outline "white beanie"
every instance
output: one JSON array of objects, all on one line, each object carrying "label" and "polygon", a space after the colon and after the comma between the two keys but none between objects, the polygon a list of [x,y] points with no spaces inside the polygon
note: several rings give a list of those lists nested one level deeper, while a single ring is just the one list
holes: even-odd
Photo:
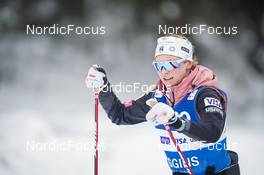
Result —
[{"label": "white beanie", "polygon": [[155,57],[159,55],[164,55],[164,54],[168,55],[172,55],[186,60],[193,61],[192,56],[193,58],[193,47],[191,43],[191,42],[186,39],[178,37],[170,36],[165,36],[157,39],[157,45],[155,53]]}]

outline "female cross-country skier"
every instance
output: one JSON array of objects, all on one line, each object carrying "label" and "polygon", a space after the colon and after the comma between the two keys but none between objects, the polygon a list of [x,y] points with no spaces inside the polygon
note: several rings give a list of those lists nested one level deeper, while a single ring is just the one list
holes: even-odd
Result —
[{"label": "female cross-country skier", "polygon": [[[227,150],[226,124],[227,95],[219,87],[216,75],[209,69],[203,66],[197,64],[196,56],[194,53],[194,47],[188,39],[182,36],[166,36],[158,38],[155,57],[152,63],[158,74],[160,79],[152,89],[141,97],[137,99],[121,103],[117,96],[113,92],[110,84],[107,79],[105,70],[97,65],[92,66],[89,70],[86,80],[86,86],[100,89],[99,96],[99,100],[112,122],[118,125],[130,125],[148,121],[152,123],[159,134],[157,137],[164,150],[168,163],[173,175],[180,175],[191,174],[186,165],[188,164],[194,175],[239,175],[240,173],[238,162],[238,156],[235,152]],[[171,131],[186,159],[184,160],[175,147],[169,134],[164,126],[169,126]],[[156,102],[152,107],[148,105],[149,99]]]}]

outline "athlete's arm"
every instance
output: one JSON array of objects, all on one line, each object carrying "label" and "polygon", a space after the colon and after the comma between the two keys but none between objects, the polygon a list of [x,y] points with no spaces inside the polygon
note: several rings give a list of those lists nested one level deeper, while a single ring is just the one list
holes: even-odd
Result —
[{"label": "athlete's arm", "polygon": [[146,105],[146,101],[150,98],[151,98],[151,93],[145,94],[141,97],[136,100],[132,100],[127,102],[125,102],[125,104],[121,103],[117,96],[114,93],[109,87],[111,86],[109,84],[108,87],[109,91],[104,91],[104,90],[100,92],[99,97],[100,104],[102,105],[108,116],[111,120],[114,123],[118,125],[128,125],[140,123],[146,121],[145,116],[147,112],[148,112],[150,108]]},{"label": "athlete's arm", "polygon": [[99,100],[101,104],[106,112],[108,116],[112,121],[114,123],[121,125],[135,124],[140,123],[146,121],[145,116],[149,109],[145,102],[150,98],[151,94],[150,92],[149,95],[145,94],[141,97],[139,99],[130,101],[123,104],[120,101],[117,97],[113,92],[109,82],[108,81],[106,74],[106,72],[103,68],[98,65],[93,65],[89,70],[86,79],[86,84],[88,88],[92,88],[97,91],[99,91]]},{"label": "athlete's arm", "polygon": [[[198,123],[191,123],[187,120],[185,120],[185,127],[181,132],[190,137],[200,141],[205,141],[209,143],[213,143],[217,141],[220,137],[223,131],[225,123],[226,114],[225,103],[220,95],[215,90],[207,88],[202,91],[198,94],[196,108],[198,113],[200,117]],[[217,106],[211,105],[207,105],[209,104],[205,102],[206,98],[210,100],[218,100],[221,104]],[[178,120],[176,123],[172,124],[172,127],[179,128],[181,125],[182,120]]]}]

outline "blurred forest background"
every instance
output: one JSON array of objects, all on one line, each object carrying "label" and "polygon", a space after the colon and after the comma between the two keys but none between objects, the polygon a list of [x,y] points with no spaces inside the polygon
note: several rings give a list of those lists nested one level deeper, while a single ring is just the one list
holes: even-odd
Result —
[{"label": "blurred forest background", "polygon": [[[87,71],[92,64],[97,63],[106,69],[110,81],[114,84],[121,82],[128,84],[136,82],[153,84],[158,78],[151,65],[158,35],[158,25],[181,26],[188,24],[194,25],[205,24],[212,26],[238,26],[238,35],[192,35],[188,36],[195,45],[200,63],[214,70],[221,82],[222,87],[227,93],[229,97],[228,114],[228,125],[231,145],[240,155],[242,174],[259,174],[264,159],[260,154],[263,143],[264,83],[264,5],[262,0],[250,0],[217,1],[203,0],[199,1],[183,0],[98,0],[94,1],[88,0],[0,0],[0,7],[0,174],[10,175],[39,174],[93,174],[93,105],[94,101],[92,92],[86,89],[84,82]],[[135,126],[114,126],[107,118],[104,112],[100,108],[100,140],[104,147],[101,151],[100,168],[100,174],[130,175],[135,174],[170,174],[163,155],[156,144],[152,128],[146,124],[142,124]],[[55,24],[65,25],[72,24],[83,26],[106,26],[106,35],[96,35],[82,36],[44,35],[39,36],[26,34],[26,27],[29,23],[41,26],[49,26]],[[26,150],[27,141],[46,142],[56,141],[60,143],[68,140],[73,140],[81,143],[88,142],[92,147],[87,151],[78,151],[36,152]],[[117,93],[121,100],[137,98],[142,92],[138,91],[134,93]]]}]

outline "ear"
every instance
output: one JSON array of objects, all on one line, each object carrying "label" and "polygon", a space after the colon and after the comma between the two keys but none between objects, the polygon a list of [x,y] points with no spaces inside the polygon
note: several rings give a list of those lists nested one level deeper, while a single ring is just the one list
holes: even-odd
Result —
[{"label": "ear", "polygon": [[186,61],[185,63],[186,67],[188,70],[192,68],[193,64],[194,63],[190,61]]}]

